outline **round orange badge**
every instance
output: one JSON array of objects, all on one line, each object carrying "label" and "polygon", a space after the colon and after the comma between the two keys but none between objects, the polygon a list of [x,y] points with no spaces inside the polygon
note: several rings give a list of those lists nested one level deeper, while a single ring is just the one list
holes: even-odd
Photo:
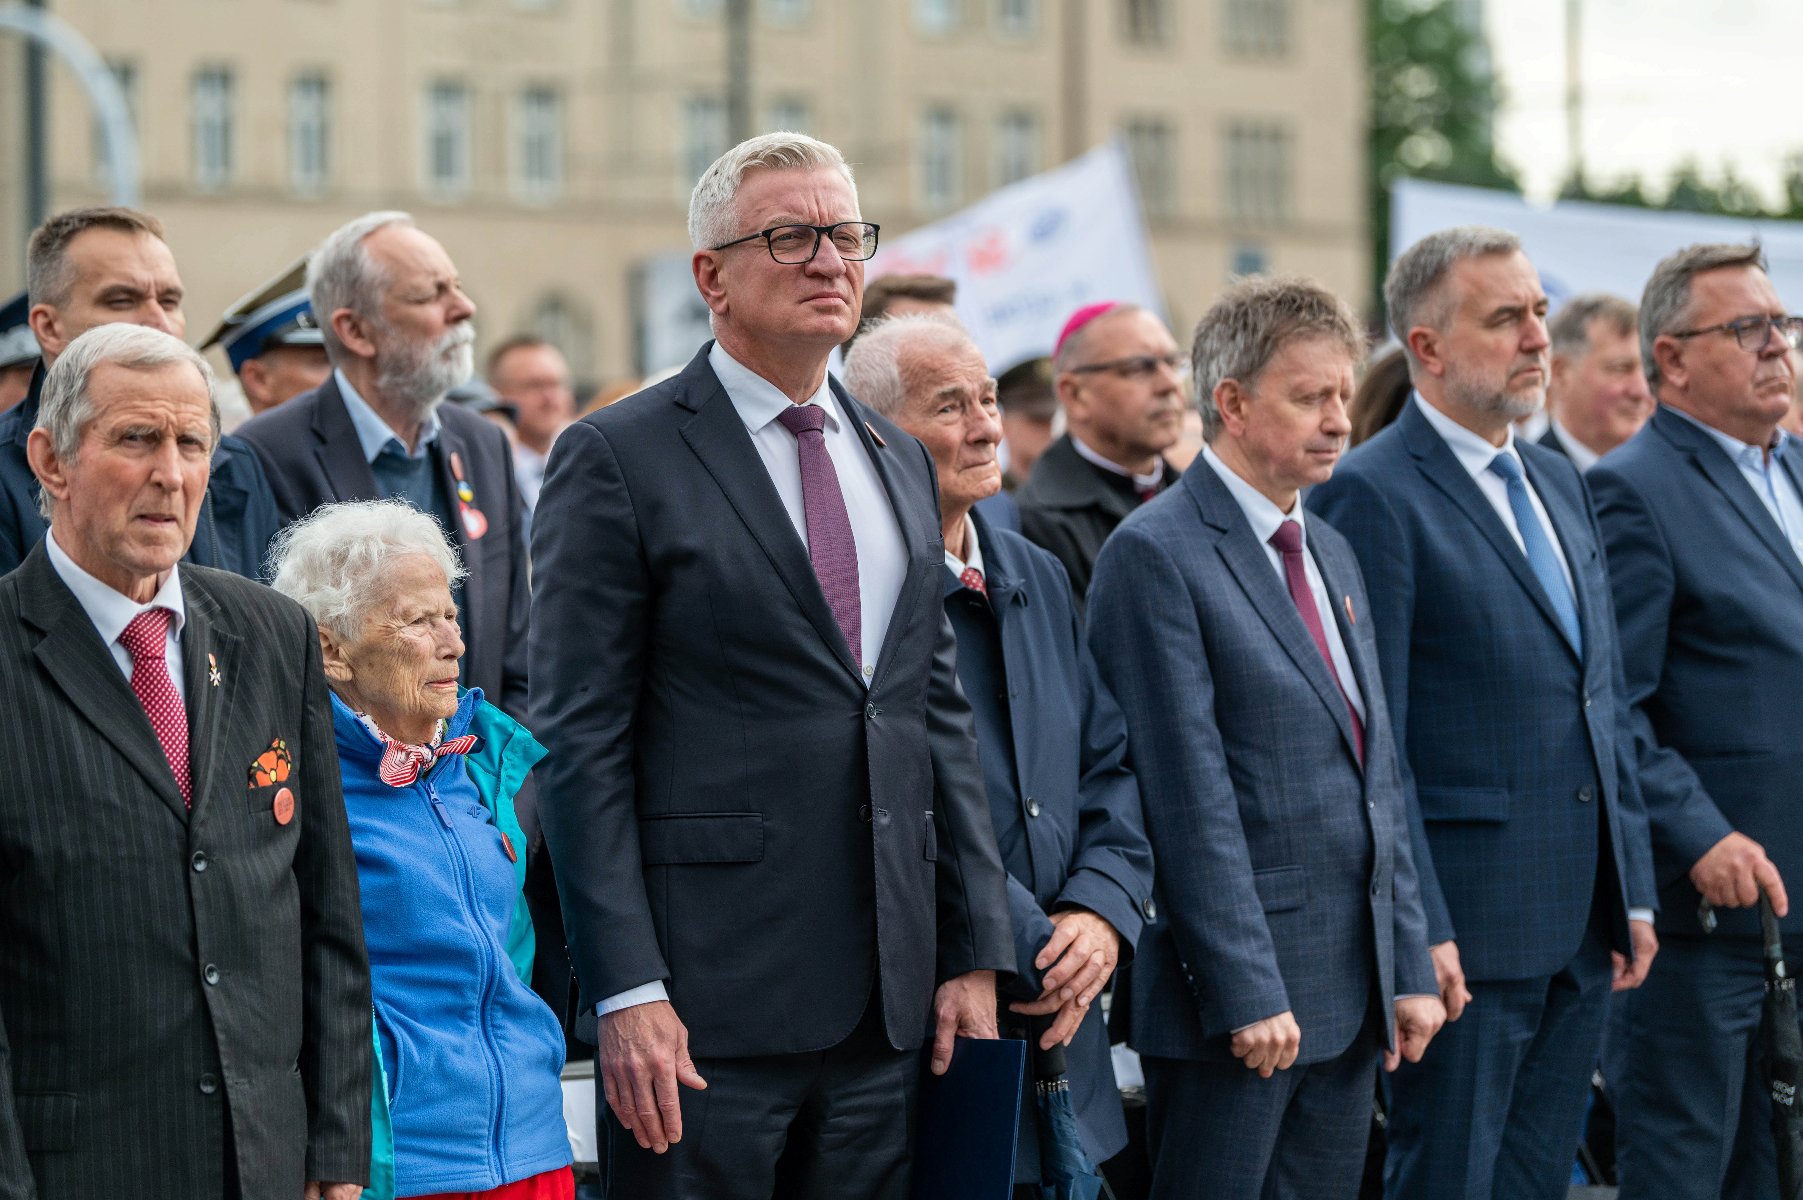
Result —
[{"label": "round orange badge", "polygon": [[273,804],[273,814],[277,823],[284,826],[290,823],[293,818],[295,809],[295,801],[292,791],[287,787],[283,787],[276,793]]}]

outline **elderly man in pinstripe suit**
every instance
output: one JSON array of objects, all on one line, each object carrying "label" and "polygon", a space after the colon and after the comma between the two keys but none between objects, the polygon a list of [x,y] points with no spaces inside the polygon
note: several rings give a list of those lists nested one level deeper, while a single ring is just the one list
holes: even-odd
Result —
[{"label": "elderly man in pinstripe suit", "polygon": [[1271,278],[1236,285],[1199,322],[1193,361],[1208,447],[1175,487],[1130,515],[1102,549],[1090,595],[1089,638],[1102,672],[1126,713],[1157,870],[1158,919],[1143,931],[1130,986],[1132,1042],[1145,1061],[1154,1196],[1162,1200],[1349,1200],[1358,1192],[1379,1057],[1418,1061],[1445,1018],[1431,966],[1396,757],[1359,566],[1344,539],[1301,507],[1299,490],[1329,477],[1350,429],[1345,409],[1363,339],[1342,303],[1309,281]]},{"label": "elderly man in pinstripe suit", "polygon": [[219,425],[209,368],[182,342],[159,330],[110,323],[77,337],[49,371],[27,452],[51,521],[48,535],[0,585],[0,688],[10,715],[0,736],[0,1114],[0,1198],[94,1200],[131,1196],[355,1200],[370,1165],[370,996],[358,893],[316,631],[298,605],[238,576],[178,562],[192,537]]}]

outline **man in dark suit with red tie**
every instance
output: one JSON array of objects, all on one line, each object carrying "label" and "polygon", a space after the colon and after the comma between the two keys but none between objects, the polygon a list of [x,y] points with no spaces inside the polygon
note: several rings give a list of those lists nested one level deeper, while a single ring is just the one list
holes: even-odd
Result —
[{"label": "man in dark suit with red tie", "polygon": [[826,374],[827,355],[852,333],[877,226],[863,222],[849,169],[835,148],[799,134],[769,134],[734,147],[703,174],[690,205],[694,274],[717,335],[678,376],[571,425],[554,446],[534,522],[533,729],[551,752],[540,769],[541,807],[585,1008],[598,1007],[610,1195],[701,1200],[908,1196],[919,1047],[931,1033],[935,1069],[948,1063],[954,1033],[995,1036],[995,973],[1015,963],[1002,872],[942,595],[943,556],[931,458],[919,443],[857,402]]},{"label": "man in dark suit with red tie", "polygon": [[265,1197],[354,1200],[370,1170],[370,993],[358,893],[317,632],[299,605],[238,576],[180,561],[192,539],[219,427],[210,369],[196,353],[163,330],[107,323],[71,341],[48,373],[27,454],[46,499],[49,533],[0,584],[0,689],[10,709],[0,743],[0,1103],[0,1196],[90,1200],[149,1195],[254,1200]]}]

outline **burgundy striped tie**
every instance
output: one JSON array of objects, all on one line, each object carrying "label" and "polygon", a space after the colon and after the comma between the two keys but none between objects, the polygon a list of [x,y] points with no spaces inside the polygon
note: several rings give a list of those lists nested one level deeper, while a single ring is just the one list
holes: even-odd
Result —
[{"label": "burgundy striped tie", "polygon": [[825,411],[817,405],[792,405],[777,418],[797,437],[805,521],[810,559],[826,599],[854,660],[862,668],[861,602],[856,544],[836,472],[824,441]]}]

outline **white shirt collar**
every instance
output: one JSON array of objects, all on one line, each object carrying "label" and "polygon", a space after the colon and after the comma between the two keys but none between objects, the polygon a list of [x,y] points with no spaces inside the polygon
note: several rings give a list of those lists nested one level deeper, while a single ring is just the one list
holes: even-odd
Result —
[{"label": "white shirt collar", "polygon": [[1416,391],[1410,394],[1413,402],[1473,478],[1479,477],[1499,454],[1508,454],[1520,465],[1520,456],[1516,447],[1513,426],[1506,428],[1504,444],[1500,447],[1460,424],[1428,402]]},{"label": "white shirt collar", "polygon": [[966,568],[974,569],[980,574],[985,574],[984,563],[974,521],[968,513],[964,516],[966,556],[961,560],[948,549],[944,553],[945,565],[955,575],[961,576]]},{"label": "white shirt collar", "polygon": [[1691,423],[1712,438],[1737,465],[1745,465],[1764,472],[1767,467],[1767,449],[1772,461],[1776,461],[1790,436],[1782,427],[1776,429],[1774,439],[1770,447],[1763,448],[1740,440],[1671,405],[1665,405],[1667,409],[1679,417]]},{"label": "white shirt collar", "polygon": [[181,586],[179,565],[171,569],[151,601],[140,604],[93,576],[75,562],[58,543],[53,526],[45,538],[47,554],[53,568],[77,600],[108,647],[115,644],[128,626],[141,612],[153,607],[168,608],[172,613],[170,632],[179,639],[185,620],[185,605]]},{"label": "white shirt collar", "polygon": [[[773,384],[736,360],[717,341],[709,352],[709,363],[747,429],[754,436],[794,405],[792,401]],[[841,423],[839,409],[831,390],[828,373],[823,372],[820,388],[804,403],[818,406],[825,412],[828,429],[837,433]]]},{"label": "white shirt collar", "polygon": [[1556,417],[1552,417],[1549,424],[1554,436],[1580,473],[1586,472],[1599,461],[1600,456],[1585,445],[1569,432]]},{"label": "white shirt collar", "polygon": [[1294,520],[1301,529],[1306,545],[1306,527],[1304,506],[1299,503],[1294,504],[1291,512],[1285,513],[1228,465],[1213,449],[1212,445],[1205,444],[1201,454],[1203,458],[1222,481],[1245,515],[1254,535],[1261,544],[1267,543],[1285,521]]},{"label": "white shirt collar", "polygon": [[360,394],[341,370],[334,368],[334,377],[357,436],[366,461],[373,464],[382,451],[391,444],[402,454],[411,458],[423,457],[440,432],[440,422],[435,408],[428,412],[422,425],[416,448],[411,453],[396,433]]},{"label": "white shirt collar", "polygon": [[1078,455],[1096,467],[1115,475],[1131,479],[1135,486],[1141,489],[1156,488],[1163,483],[1164,476],[1164,463],[1161,457],[1153,472],[1145,475],[1137,474],[1106,458],[1085,443],[1072,433],[1069,438]]}]

